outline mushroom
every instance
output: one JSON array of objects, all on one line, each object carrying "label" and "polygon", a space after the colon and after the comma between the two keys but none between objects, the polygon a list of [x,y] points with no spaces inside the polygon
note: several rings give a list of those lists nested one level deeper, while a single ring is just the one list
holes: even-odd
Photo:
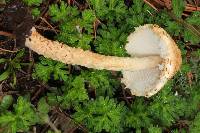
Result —
[{"label": "mushroom", "polygon": [[74,48],[59,42],[55,41],[49,40],[41,35],[36,31],[34,27],[31,30],[31,34],[26,38],[25,45],[26,46],[37,53],[51,59],[63,62],[68,64],[85,66],[85,67],[97,69],[104,69],[116,71],[122,71],[123,76],[122,81],[126,86],[126,88],[130,89],[132,94],[138,96],[143,96],[150,97],[161,89],[168,79],[172,78],[172,77],[179,68],[181,63],[181,56],[180,51],[170,36],[161,28],[156,25],[149,24],[142,26],[138,27],[135,32],[130,34],[128,38],[128,42],[125,47],[127,51],[132,57],[123,57],[107,56],[91,52],[87,50],[85,51],[79,48]]},{"label": "mushroom", "polygon": [[162,63],[158,64],[156,67],[152,68],[143,69],[134,71],[122,71],[123,75],[122,83],[126,84],[126,88],[130,88],[132,95],[149,97],[157,93],[165,84],[169,79],[171,79],[180,68],[182,62],[181,53],[174,41],[165,30],[156,25],[148,24],[147,25],[141,26],[137,28],[136,28],[135,32],[130,34],[128,38],[128,42],[125,47],[127,51],[127,53],[134,57],[147,57],[151,55],[156,55],[162,58]]}]

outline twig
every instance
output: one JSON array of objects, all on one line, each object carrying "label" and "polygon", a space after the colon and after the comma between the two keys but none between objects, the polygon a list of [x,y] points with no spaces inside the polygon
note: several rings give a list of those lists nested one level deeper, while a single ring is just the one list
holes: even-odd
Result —
[{"label": "twig", "polygon": [[60,132],[51,121],[48,121],[48,125],[56,132],[54,133],[60,133]]},{"label": "twig", "polygon": [[166,5],[168,8],[169,9],[173,8],[172,7],[172,2],[173,1],[169,0],[166,2]]},{"label": "twig", "polygon": [[60,108],[56,108],[55,111],[59,114],[66,116],[64,117],[69,117],[76,125],[77,123],[77,126],[83,130],[83,131],[87,133],[88,132],[86,128],[81,125],[81,124],[77,122],[72,118],[71,117],[70,115],[65,112],[63,112]]},{"label": "twig", "polygon": [[7,52],[14,53],[18,51],[13,51],[1,48],[0,47],[0,52]]},{"label": "twig", "polygon": [[199,0],[193,0],[195,1],[195,5],[198,6],[200,2]]},{"label": "twig", "polygon": [[54,131],[56,133],[61,133],[54,124],[50,121],[49,117],[46,119],[44,119],[45,123],[49,125]]},{"label": "twig", "polygon": [[53,29],[41,26],[36,26],[36,25],[34,26],[38,29],[45,30],[53,31],[57,33],[61,31],[54,29],[56,28]]},{"label": "twig", "polygon": [[98,27],[101,23],[102,22],[98,19],[96,19],[93,23],[94,36],[95,40],[96,39],[97,29]]},{"label": "twig", "polygon": [[125,89],[122,89],[123,94],[123,98],[124,98],[128,106],[131,107],[131,105],[126,96]]},{"label": "twig", "polygon": [[[6,95],[19,94],[21,92],[17,91],[9,91],[7,92],[0,92],[0,95]],[[29,92],[29,91],[28,90],[28,92]]]},{"label": "twig", "polygon": [[148,4],[150,6],[157,11],[159,10],[152,4],[148,1],[146,0],[143,1]]},{"label": "twig", "polygon": [[158,3],[163,6],[165,5],[165,2],[158,0],[153,0],[157,3]]},{"label": "twig", "polygon": [[37,133],[36,128],[36,126],[34,126],[33,129],[33,133]]},{"label": "twig", "polygon": [[[41,133],[46,133],[49,128],[49,127],[52,128],[47,124],[46,122],[46,124],[42,129],[40,132]],[[54,122],[57,118],[57,116],[52,114],[51,115],[50,117],[49,115],[49,120]]]},{"label": "twig", "polygon": [[32,51],[29,49],[29,60],[30,64],[29,64],[28,68],[27,72],[28,70],[28,80],[30,80],[31,76],[32,68],[34,64],[34,60]]},{"label": "twig", "polygon": [[42,87],[40,87],[38,91],[36,91],[34,95],[31,99],[31,101],[34,101],[43,90],[44,92],[44,88]]},{"label": "twig", "polygon": [[6,32],[4,31],[0,31],[0,35],[7,36],[12,38],[16,38],[15,35],[14,35],[11,33]]},{"label": "twig", "polygon": [[184,20],[176,17],[173,13],[169,11],[168,13],[170,17],[176,21],[177,22],[184,26],[186,27],[184,28],[186,28],[192,32],[195,34],[193,35],[197,35],[195,36],[200,37],[200,31],[199,31],[194,27],[188,23],[184,21]]},{"label": "twig", "polygon": [[42,20],[55,31],[56,34],[58,34],[55,28],[47,21],[46,20],[45,18],[40,17],[41,21]]},{"label": "twig", "polygon": [[200,11],[200,7],[196,6],[198,7],[194,7],[194,6],[190,4],[186,4],[185,12],[186,11],[191,11],[189,12],[196,11]]},{"label": "twig", "polygon": [[[178,18],[170,11],[169,10],[168,15],[178,23],[179,23],[189,30],[195,34],[193,35],[197,35],[195,36],[200,37],[200,31],[199,31],[194,27],[190,24],[186,22],[182,19]],[[153,8],[157,11],[158,11],[157,7],[156,9],[155,6],[146,0],[144,0],[144,2],[151,6]]]}]

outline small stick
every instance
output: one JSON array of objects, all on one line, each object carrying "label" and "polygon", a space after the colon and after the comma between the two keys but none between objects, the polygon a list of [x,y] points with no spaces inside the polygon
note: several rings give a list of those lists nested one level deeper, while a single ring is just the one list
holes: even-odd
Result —
[{"label": "small stick", "polygon": [[40,17],[41,21],[42,20],[49,26],[53,29],[56,34],[58,34],[55,28],[50,24],[49,25],[49,21],[48,23],[45,18]]},{"label": "small stick", "polygon": [[18,51],[13,51],[1,48],[0,47],[0,52],[7,52],[14,53]]},{"label": "small stick", "polygon": [[0,35],[7,36],[13,38],[17,38],[11,33],[9,33],[4,31],[0,31]]},{"label": "small stick", "polygon": [[150,6],[155,10],[158,11],[158,9],[152,4],[148,1],[146,0],[143,1],[146,3]]}]

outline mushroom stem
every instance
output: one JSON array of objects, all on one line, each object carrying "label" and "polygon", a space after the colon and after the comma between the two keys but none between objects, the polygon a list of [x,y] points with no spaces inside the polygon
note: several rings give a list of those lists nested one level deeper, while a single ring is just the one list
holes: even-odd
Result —
[{"label": "mushroom stem", "polygon": [[85,51],[79,48],[73,48],[61,43],[54,41],[49,40],[46,38],[40,35],[35,29],[36,28],[32,28],[32,32],[30,36],[26,39],[25,45],[32,50],[39,54],[51,59],[55,60],[60,61],[67,64],[77,65],[84,66],[88,68],[100,69],[104,69],[116,71],[124,71],[122,70],[130,71],[139,70],[143,69],[156,67],[163,60],[158,56],[151,56],[138,58],[132,57],[123,57],[107,56],[99,54],[94,53],[90,51]]}]

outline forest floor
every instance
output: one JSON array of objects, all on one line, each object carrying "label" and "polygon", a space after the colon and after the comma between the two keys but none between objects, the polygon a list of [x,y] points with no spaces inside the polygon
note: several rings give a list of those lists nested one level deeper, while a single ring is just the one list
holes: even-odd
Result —
[{"label": "forest floor", "polygon": [[[151,133],[200,133],[200,23],[200,0],[194,0],[107,0],[0,0],[0,133],[14,133],[18,132],[37,133],[54,133],[97,132]],[[128,35],[135,30],[133,28],[149,23],[156,24],[165,29],[175,41],[181,50],[182,58],[183,62],[180,70],[165,86],[160,92],[149,98],[132,96],[130,92],[121,82],[122,74],[118,72],[102,70],[95,70],[75,65],[68,65],[41,56],[25,47],[24,42],[32,26],[36,27],[37,31],[48,39],[60,41],[73,47],[79,47],[85,50],[90,50],[96,53],[115,56],[128,56],[124,47],[126,43]]]}]

